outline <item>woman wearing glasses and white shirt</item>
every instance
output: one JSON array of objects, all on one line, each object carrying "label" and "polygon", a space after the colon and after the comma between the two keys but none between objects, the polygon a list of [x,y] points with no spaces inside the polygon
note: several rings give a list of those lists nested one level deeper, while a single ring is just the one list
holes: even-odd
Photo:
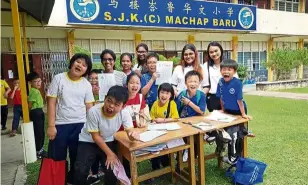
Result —
[{"label": "woman wearing glasses and white shirt", "polygon": [[[207,102],[206,102],[208,110],[211,112],[214,110],[221,110],[220,99],[216,97],[216,93],[217,87],[219,81],[222,76],[220,70],[220,65],[223,59],[223,49],[221,45],[217,42],[210,42],[207,48],[208,62],[203,64],[203,71],[206,71],[208,77],[207,82],[209,85],[206,89],[205,87],[205,92],[207,95]],[[238,74],[233,75],[237,78],[238,78]]]}]

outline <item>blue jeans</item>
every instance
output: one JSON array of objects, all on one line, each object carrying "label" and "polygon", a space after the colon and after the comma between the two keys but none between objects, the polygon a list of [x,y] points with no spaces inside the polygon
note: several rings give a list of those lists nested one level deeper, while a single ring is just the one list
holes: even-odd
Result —
[{"label": "blue jeans", "polygon": [[12,131],[15,130],[17,130],[19,126],[20,117],[22,117],[22,105],[14,105],[13,110],[13,116],[12,127]]}]

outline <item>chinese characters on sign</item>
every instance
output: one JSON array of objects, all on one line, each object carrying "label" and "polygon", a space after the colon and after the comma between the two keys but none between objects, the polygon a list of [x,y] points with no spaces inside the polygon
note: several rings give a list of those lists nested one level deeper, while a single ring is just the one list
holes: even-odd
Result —
[{"label": "chinese characters on sign", "polygon": [[167,0],[127,0],[123,1],[117,0],[92,0],[84,2],[84,0],[66,0],[67,2],[68,24],[87,24],[104,25],[125,26],[148,27],[158,27],[196,29],[244,30],[252,31],[256,30],[256,7],[254,6],[207,1],[187,0],[183,1]]}]

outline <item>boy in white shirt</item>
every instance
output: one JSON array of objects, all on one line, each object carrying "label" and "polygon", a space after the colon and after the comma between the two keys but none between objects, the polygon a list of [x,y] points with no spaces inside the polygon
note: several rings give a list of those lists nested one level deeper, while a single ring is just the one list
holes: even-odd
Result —
[{"label": "boy in white shirt", "polygon": [[79,136],[78,152],[75,167],[75,174],[74,185],[82,185],[87,184],[87,177],[91,166],[95,160],[96,156],[100,156],[101,160],[104,165],[104,184],[112,185],[116,185],[117,180],[113,172],[112,168],[120,162],[116,154],[117,152],[117,146],[113,136],[119,129],[122,124],[128,135],[129,139],[134,140],[139,140],[139,134],[134,129],[131,116],[128,110],[123,107],[128,99],[128,92],[126,88],[119,86],[112,86],[109,90],[105,98],[104,104],[97,104],[89,110],[87,117],[87,121],[82,130]]}]

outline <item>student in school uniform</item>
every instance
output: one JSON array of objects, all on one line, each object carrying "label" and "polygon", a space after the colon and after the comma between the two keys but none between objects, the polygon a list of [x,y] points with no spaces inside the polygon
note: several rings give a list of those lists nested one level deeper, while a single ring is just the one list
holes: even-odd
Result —
[{"label": "student in school uniform", "polygon": [[0,130],[5,130],[7,129],[6,124],[8,115],[8,111],[7,100],[9,94],[11,90],[9,86],[6,81],[1,78],[1,123],[2,129]]},{"label": "student in school uniform", "polygon": [[208,79],[207,81],[208,76],[205,76],[209,73],[204,72],[202,67],[201,67],[198,55],[198,52],[196,48],[193,44],[187,44],[183,47],[180,64],[174,68],[174,70],[171,79],[171,83],[174,87],[176,96],[181,92],[186,89],[185,82],[185,76],[188,72],[193,70],[198,72],[201,75],[199,87],[197,87],[201,90],[206,87],[208,86]]},{"label": "student in school uniform", "polygon": [[19,126],[20,119],[22,116],[22,108],[21,95],[21,91],[19,83],[19,79],[15,79],[13,82],[14,88],[12,89],[14,90],[9,93],[10,99],[12,99],[14,104],[13,111],[12,132],[11,130],[10,138],[11,137],[13,137],[17,135],[17,130]]},{"label": "student in school uniform", "polygon": [[122,69],[122,70],[127,76],[131,74],[133,72],[132,67],[133,62],[132,55],[129,53],[123,53],[123,55],[122,53],[120,57],[120,61]]},{"label": "student in school uniform", "polygon": [[221,64],[221,73],[222,77],[218,83],[216,96],[220,99],[221,108],[223,108],[221,110],[227,113],[235,115],[241,115],[243,118],[251,120],[252,118],[253,117],[247,115],[247,107],[245,102],[243,99],[243,90],[242,92],[243,87],[242,83],[239,79],[234,77],[235,72],[236,73],[238,66],[237,62],[231,59],[225,59]]},{"label": "student in school uniform", "polygon": [[40,75],[35,72],[30,72],[26,77],[27,82],[30,82],[31,85],[31,89],[29,90],[28,103],[30,111],[29,113],[30,115],[30,119],[33,123],[34,132],[36,149],[37,157],[38,158],[40,159],[46,156],[46,153],[43,148],[45,135],[45,114],[43,110],[44,105],[43,98],[40,91],[42,81],[41,80]]},{"label": "student in school uniform", "polygon": [[146,61],[146,57],[148,53],[149,49],[148,51],[148,47],[145,43],[141,43],[137,45],[136,49],[137,57],[137,61],[138,63],[134,65],[133,70],[133,71],[141,77],[144,74],[148,71],[147,68]]},{"label": "student in school uniform", "polygon": [[[151,117],[155,123],[159,124],[160,123],[165,123],[175,121],[179,118],[179,114],[178,113],[176,104],[174,100],[175,95],[174,94],[174,90],[171,84],[167,83],[164,83],[159,86],[158,93],[158,98],[154,103],[150,111]],[[151,161],[153,170],[156,170],[161,168],[161,164],[164,168],[165,167],[169,165],[169,159],[168,155],[162,155],[164,156],[157,157],[152,159]]]},{"label": "student in school uniform", "polygon": [[[208,62],[203,65],[204,72],[207,73],[207,79],[205,79],[207,82],[208,86],[209,87],[205,88],[205,92],[207,95],[207,109],[211,112],[214,110],[219,110],[221,109],[220,102],[219,98],[216,97],[216,92],[218,83],[221,77],[220,66],[221,63],[223,59],[223,49],[221,45],[217,42],[210,42],[207,48]],[[238,76],[236,72],[234,77],[238,78]]]},{"label": "student in school uniform", "polygon": [[103,164],[104,178],[104,184],[113,185],[117,185],[117,180],[113,172],[113,168],[120,162],[117,156],[117,145],[113,136],[119,129],[121,125],[123,125],[129,137],[132,141],[141,139],[138,132],[134,131],[132,119],[127,109],[123,108],[128,99],[128,93],[126,88],[119,86],[112,86],[109,90],[105,98],[104,104],[97,104],[90,109],[87,116],[87,121],[82,130],[79,136],[78,154],[75,165],[75,174],[74,185],[83,185],[87,184],[87,178],[89,170],[97,155],[99,155]]},{"label": "student in school uniform", "polygon": [[[218,83],[216,96],[220,99],[221,109],[223,112],[234,115],[241,115],[243,118],[251,120],[253,118],[247,115],[247,106],[243,98],[243,93],[242,89],[243,87],[242,83],[239,79],[234,77],[235,72],[236,73],[238,66],[237,62],[231,59],[225,59],[221,64],[220,69],[222,77]],[[237,139],[244,137],[245,135],[249,135],[250,137],[254,137],[253,133],[249,133],[245,127],[236,125],[237,126],[233,126],[225,128],[226,132],[228,132],[233,139],[230,143],[231,147],[228,147],[228,157],[224,156],[222,160],[230,164],[234,164],[238,158],[236,157],[240,153],[238,149],[235,144]],[[223,154],[223,151],[219,153]]]},{"label": "student in school uniform", "polygon": [[85,54],[76,53],[70,60],[68,72],[61,73],[54,76],[47,93],[48,99],[48,126],[47,133],[49,138],[48,153],[49,157],[55,160],[67,160],[67,152],[69,151],[70,166],[67,180],[72,185],[74,177],[74,165],[77,154],[78,136],[86,120],[87,111],[93,106],[94,100],[91,84],[89,82],[85,77],[91,72],[92,64],[90,57]]},{"label": "student in school uniform", "polygon": [[156,85],[156,79],[157,79],[159,75],[156,71],[156,65],[159,59],[159,56],[155,53],[149,53],[146,58],[146,67],[147,65],[148,72],[142,75],[141,80],[141,87],[142,87],[141,91],[142,95],[146,97],[146,103],[148,104],[150,111],[153,104],[157,99],[157,95],[158,85]]},{"label": "student in school uniform", "polygon": [[88,79],[92,87],[93,97],[94,95],[95,102],[98,102],[99,100],[99,90],[98,77],[99,71],[96,69],[92,70],[89,74]]}]

